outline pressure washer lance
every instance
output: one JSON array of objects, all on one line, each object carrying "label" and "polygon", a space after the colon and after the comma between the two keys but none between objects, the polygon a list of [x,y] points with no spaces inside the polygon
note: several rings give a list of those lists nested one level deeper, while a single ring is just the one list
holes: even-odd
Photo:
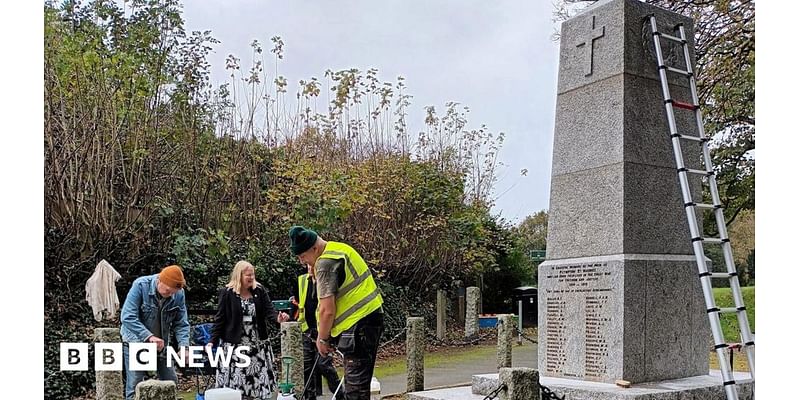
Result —
[{"label": "pressure washer lance", "polygon": [[[331,400],[335,400],[337,395],[342,388],[344,384],[346,375],[346,367],[343,371],[343,375],[341,380],[340,381],[339,385],[336,390],[333,394],[331,398]],[[343,358],[342,359],[344,362],[344,357],[343,353],[339,351],[340,350],[334,348],[335,352],[339,354],[339,356]]]}]

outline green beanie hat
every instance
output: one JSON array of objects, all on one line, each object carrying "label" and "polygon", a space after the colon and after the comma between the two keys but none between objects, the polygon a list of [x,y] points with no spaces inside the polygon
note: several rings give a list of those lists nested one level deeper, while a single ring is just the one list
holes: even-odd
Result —
[{"label": "green beanie hat", "polygon": [[291,242],[290,246],[294,255],[300,255],[312,247],[315,243],[318,236],[315,231],[307,229],[302,226],[294,226],[290,228],[289,235]]}]

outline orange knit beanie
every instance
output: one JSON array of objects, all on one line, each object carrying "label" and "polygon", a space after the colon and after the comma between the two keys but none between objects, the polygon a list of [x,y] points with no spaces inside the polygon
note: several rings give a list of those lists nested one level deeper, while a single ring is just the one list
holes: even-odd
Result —
[{"label": "orange knit beanie", "polygon": [[182,271],[180,267],[176,265],[171,265],[164,268],[159,274],[159,280],[163,283],[171,287],[175,288],[180,289],[186,286],[186,282]]}]

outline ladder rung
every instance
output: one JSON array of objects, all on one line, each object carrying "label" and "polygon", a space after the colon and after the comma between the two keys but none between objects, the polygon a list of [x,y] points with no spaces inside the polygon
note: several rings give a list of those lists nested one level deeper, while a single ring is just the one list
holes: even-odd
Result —
[{"label": "ladder rung", "polygon": [[675,68],[664,65],[662,65],[658,68],[665,69],[670,72],[676,73],[684,76],[689,77],[693,76],[693,73],[688,71]]},{"label": "ladder rung", "polygon": [[738,276],[738,274],[734,272],[735,273],[712,273],[709,275],[713,278],[727,279],[731,277]]},{"label": "ladder rung", "polygon": [[718,208],[722,208],[721,204],[716,206],[712,204],[700,203],[689,202],[691,203],[685,203],[684,206],[687,207],[691,206],[695,207],[699,209],[708,209],[710,210]]},{"label": "ladder rung", "polygon": [[672,104],[676,107],[691,110],[696,110],[698,107],[692,104],[673,100]]},{"label": "ladder rung", "polygon": [[684,102],[673,100],[675,99],[668,99],[664,100],[665,105],[666,104],[668,103],[673,105],[675,107],[681,108],[689,110],[697,110],[700,108],[699,105],[696,105]]},{"label": "ladder rung", "polygon": [[732,349],[741,351],[744,347],[750,346],[754,346],[754,342],[750,342],[744,343],[737,342],[735,343],[727,343],[726,345],[728,349]]},{"label": "ladder rung", "polygon": [[740,307],[738,308],[732,307],[716,308],[717,307],[713,308],[707,309],[707,313],[709,313],[716,312],[725,314],[736,313],[740,311],[746,311],[746,307]]},{"label": "ladder rung", "polygon": [[687,41],[678,37],[663,33],[659,32],[657,32],[653,34],[678,43],[685,44]]},{"label": "ladder rung", "polygon": [[705,175],[710,176],[714,175],[714,171],[710,172],[705,170],[692,169],[686,168],[680,168],[679,167],[678,172],[686,172],[701,175]]},{"label": "ladder rung", "polygon": [[712,347],[712,350],[716,350],[722,348],[722,349],[726,349],[741,350],[741,349],[746,346],[753,345],[755,344],[751,341],[750,344],[744,343],[734,342],[736,343],[723,343],[717,344]]},{"label": "ladder rung", "polygon": [[726,238],[727,239],[715,238],[695,238],[691,240],[694,241],[701,240],[705,243],[721,243],[730,242],[730,239]]},{"label": "ladder rung", "polygon": [[678,133],[671,135],[671,137],[676,137],[680,139],[682,139],[700,142],[707,142],[711,140],[709,137],[702,137],[690,135],[688,135],[676,134]]}]

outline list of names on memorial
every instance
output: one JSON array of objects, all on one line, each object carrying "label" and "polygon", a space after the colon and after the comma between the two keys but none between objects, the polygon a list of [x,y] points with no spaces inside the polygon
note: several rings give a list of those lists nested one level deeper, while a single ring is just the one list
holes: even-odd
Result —
[{"label": "list of names on memorial", "polygon": [[[600,380],[608,374],[606,362],[609,352],[606,334],[610,319],[609,308],[613,299],[611,275],[606,263],[589,263],[573,265],[557,265],[545,274],[545,295],[546,313],[545,318],[546,356],[545,369],[548,374],[575,377],[584,377],[591,380]],[[566,349],[567,335],[580,335],[584,335],[584,365],[575,366],[583,370],[583,374],[576,375],[565,371],[565,366],[578,362],[575,354],[568,355]],[[585,316],[581,322],[567,319],[566,314]]]},{"label": "list of names on memorial", "polygon": [[546,369],[548,373],[561,374],[566,360],[566,353],[565,349],[566,343],[566,327],[564,315],[565,306],[566,302],[559,296],[546,298],[546,311],[547,324],[546,333]]},{"label": "list of names on memorial", "polygon": [[585,314],[585,341],[586,345],[585,354],[585,376],[590,379],[593,378],[601,378],[607,375],[607,368],[605,360],[608,355],[608,345],[604,334],[606,325],[611,320],[606,315],[605,309],[610,295],[604,295],[590,295],[586,297]]}]

